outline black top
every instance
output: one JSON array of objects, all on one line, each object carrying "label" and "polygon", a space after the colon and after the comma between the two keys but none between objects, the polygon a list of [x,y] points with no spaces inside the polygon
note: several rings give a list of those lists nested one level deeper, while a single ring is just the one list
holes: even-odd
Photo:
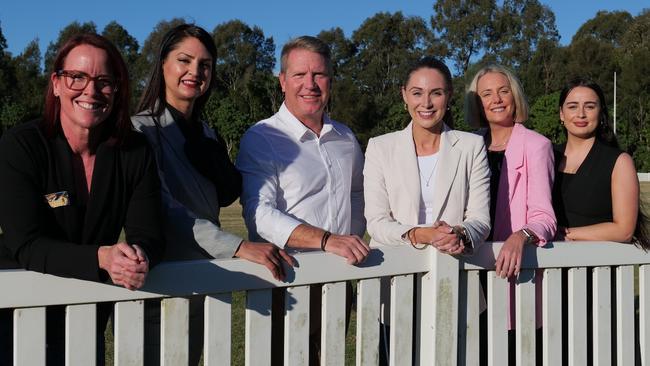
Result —
[{"label": "black top", "polygon": [[215,187],[220,207],[226,207],[233,203],[241,194],[242,182],[242,178],[240,173],[231,162],[223,140],[215,130],[215,140],[204,135],[203,125],[198,119],[193,116],[191,120],[187,120],[182,113],[167,103],[167,108],[174,119],[185,138],[184,150],[187,157],[194,168],[204,177],[212,182]]},{"label": "black top", "polygon": [[488,150],[487,154],[489,166],[491,172],[490,183],[490,212],[491,228],[489,236],[486,240],[488,241],[492,240],[495,221],[497,198],[502,167],[502,165],[505,155],[505,150],[499,151],[494,151]]},{"label": "black top", "polygon": [[[91,188],[85,207],[77,192],[73,171],[73,153],[60,127],[53,138],[47,138],[39,121],[32,121],[6,132],[0,141],[0,223],[3,233],[0,237],[0,268],[20,268],[67,277],[98,281],[106,280],[109,274],[99,269],[97,254],[99,246],[116,244],[124,227],[127,243],[140,245],[146,253],[152,266],[162,258],[164,244],[161,229],[160,185],[153,156],[144,137],[134,134],[124,146],[118,146],[110,141],[103,142],[97,148]],[[65,191],[68,196],[68,204],[62,197],[46,200],[45,195]]]},{"label": "black top", "polygon": [[558,167],[564,156],[565,145],[555,146],[556,160],[556,173],[553,190],[553,205],[559,226],[568,227],[578,227],[613,221],[612,206],[611,178],[614,166],[618,157],[623,152],[618,149],[606,145],[596,140],[594,144],[575,174],[559,172]]}]

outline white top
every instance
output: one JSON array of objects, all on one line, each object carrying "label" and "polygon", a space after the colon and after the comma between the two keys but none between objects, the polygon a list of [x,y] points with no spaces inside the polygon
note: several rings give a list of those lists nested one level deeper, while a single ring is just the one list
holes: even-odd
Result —
[{"label": "white top", "polygon": [[426,156],[418,156],[418,165],[420,176],[420,184],[421,188],[420,203],[418,218],[418,224],[427,226],[433,224],[434,219],[434,215],[433,211],[434,207],[434,202],[435,180],[434,178],[438,163],[438,153]]},{"label": "white top", "polygon": [[320,137],[301,123],[283,104],[278,112],[270,118],[257,123],[246,132],[242,139],[236,165],[243,176],[243,189],[241,197],[243,213],[250,239],[254,241],[265,240],[283,248],[292,232],[301,222],[339,234],[355,234],[363,237],[365,230],[363,191],[363,156],[355,136],[349,128],[324,116],[324,123]]}]

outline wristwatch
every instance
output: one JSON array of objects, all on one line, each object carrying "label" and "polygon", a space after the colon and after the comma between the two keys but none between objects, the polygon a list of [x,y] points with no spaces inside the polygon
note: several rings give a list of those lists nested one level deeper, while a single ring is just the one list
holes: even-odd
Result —
[{"label": "wristwatch", "polygon": [[464,254],[469,254],[473,253],[473,244],[471,240],[471,237],[469,236],[465,227],[461,225],[459,225],[452,227],[453,231],[462,243],[464,247],[463,255]]},{"label": "wristwatch", "polygon": [[536,244],[538,241],[539,243],[539,238],[530,230],[526,228],[522,228],[520,231],[524,234],[525,238],[525,240],[524,244]]}]

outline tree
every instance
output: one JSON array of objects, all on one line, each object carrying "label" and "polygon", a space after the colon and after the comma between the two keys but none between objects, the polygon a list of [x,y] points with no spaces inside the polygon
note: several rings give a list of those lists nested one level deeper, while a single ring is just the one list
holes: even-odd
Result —
[{"label": "tree", "polygon": [[[384,118],[388,115],[388,111],[396,104],[401,104],[400,89],[407,67],[421,57],[431,44],[431,34],[423,18],[417,17],[405,17],[401,12],[391,13],[378,13],[364,21],[360,27],[352,35],[352,40],[357,51],[350,63],[350,69],[345,72],[357,91],[347,91],[351,98],[346,100],[338,96],[336,107],[344,109],[358,108],[362,111],[367,112],[353,121],[347,121],[356,133],[364,133],[369,131]],[[360,95],[368,95],[367,99],[357,97]],[[361,102],[368,102],[368,105],[360,105]],[[343,103],[349,103],[348,107],[342,106]],[[336,82],[344,85],[341,81]]]},{"label": "tree", "polygon": [[558,42],[554,40],[547,40],[541,39],[529,62],[520,66],[518,74],[527,94],[529,100],[534,100],[543,95],[549,94],[561,88],[566,78],[566,74],[567,52],[566,48],[560,46]]},{"label": "tree", "polygon": [[137,78],[132,77],[138,73],[139,44],[137,40],[127,32],[128,31],[115,21],[112,21],[105,26],[101,34],[108,39],[117,47],[125,61],[130,76],[131,102],[132,106],[134,106],[143,90],[143,85],[138,82]]},{"label": "tree", "polygon": [[38,39],[33,39],[26,47],[20,55],[13,59],[13,63],[17,82],[14,89],[14,100],[20,103],[23,112],[22,119],[16,122],[22,122],[27,119],[35,118],[42,114],[43,106],[43,96],[49,75],[43,75],[41,68],[41,54],[38,42]]},{"label": "tree", "polygon": [[331,55],[333,70],[333,80],[341,79],[346,74],[345,70],[352,58],[357,52],[356,46],[352,41],[345,37],[343,30],[339,27],[329,29],[320,32],[317,37],[328,45],[331,51]]},{"label": "tree", "polygon": [[258,72],[265,73],[272,73],[275,63],[275,45],[272,37],[267,38],[258,26],[251,27],[239,20],[234,20],[217,25],[212,33],[217,49],[216,71],[214,76],[226,89],[235,90],[243,86]]},{"label": "tree", "polygon": [[431,18],[431,26],[441,40],[445,52],[444,56],[452,59],[457,74],[465,74],[473,58],[484,52],[489,42],[489,37],[492,32],[492,22],[496,8],[495,0],[436,0],[433,6],[434,14]]},{"label": "tree", "polygon": [[112,21],[103,28],[102,35],[113,43],[120,51],[127,65],[132,65],[137,61],[139,48],[138,42],[134,37],[130,35],[128,31],[115,21]]},{"label": "tree", "polygon": [[505,0],[502,6],[496,10],[494,23],[490,36],[488,51],[496,56],[497,61],[516,70],[530,61],[535,50],[540,42],[556,42],[560,39],[555,23],[555,16],[550,8],[536,0]]},{"label": "tree", "polygon": [[0,100],[3,100],[11,94],[11,86],[14,85],[15,80],[14,75],[14,71],[12,70],[11,59],[11,55],[5,51],[7,47],[7,43],[0,26]]},{"label": "tree", "polygon": [[620,40],[621,45],[618,49],[618,56],[620,61],[619,96],[618,120],[619,132],[619,139],[624,147],[633,155],[637,168],[647,172],[650,168],[650,67],[648,63],[650,59],[650,41],[647,36],[650,32],[650,10],[646,10],[636,17]]},{"label": "tree", "polygon": [[627,29],[632,22],[633,18],[627,11],[615,11],[611,12],[605,11],[598,11],[595,17],[589,20],[582,25],[575,34],[572,39],[572,42],[580,39],[591,38],[610,43],[614,46],[619,46],[621,38],[626,32]]},{"label": "tree", "polygon": [[49,43],[45,55],[45,72],[53,72],[52,68],[55,57],[61,46],[63,46],[69,39],[78,34],[89,33],[97,33],[95,22],[89,22],[81,23],[74,21],[62,29],[59,33],[57,40]]},{"label": "tree", "polygon": [[527,124],[531,128],[550,139],[555,144],[560,144],[566,142],[566,135],[565,130],[560,121],[559,114],[559,92],[556,92],[539,97],[531,107]]}]

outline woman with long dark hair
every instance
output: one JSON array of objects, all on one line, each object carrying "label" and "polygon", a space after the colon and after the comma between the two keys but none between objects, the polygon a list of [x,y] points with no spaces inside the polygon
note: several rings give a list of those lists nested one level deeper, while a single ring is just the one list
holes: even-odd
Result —
[{"label": "woman with long dark hair", "polygon": [[646,250],[650,248],[648,233],[647,219],[640,209],[638,176],[633,161],[630,155],[620,150],[615,137],[611,130],[604,94],[599,85],[587,79],[579,78],[571,81],[561,91],[559,101],[560,120],[567,132],[567,143],[556,148],[557,160],[557,171],[553,194],[553,203],[560,227],[556,236],[561,240],[587,240],[631,242]]},{"label": "woman with long dark hair", "polygon": [[[178,260],[240,257],[266,266],[276,279],[282,280],[284,276],[282,262],[293,264],[293,259],[274,244],[249,242],[234,234],[222,230],[219,219],[220,207],[225,207],[233,203],[241,194],[241,176],[229,158],[223,142],[216,132],[202,119],[202,113],[215,81],[214,75],[217,53],[213,39],[205,30],[195,25],[183,24],[173,28],[165,34],[147,86],[138,107],[139,113],[132,117],[133,126],[145,135],[153,148],[161,179],[165,234],[168,245],[164,260]],[[190,364],[197,364],[200,357],[202,341],[202,297],[191,300],[190,345]],[[147,302],[147,342],[145,360],[147,364],[156,364],[158,355],[156,342],[159,338],[156,325],[159,321],[158,311],[155,302]]]}]

